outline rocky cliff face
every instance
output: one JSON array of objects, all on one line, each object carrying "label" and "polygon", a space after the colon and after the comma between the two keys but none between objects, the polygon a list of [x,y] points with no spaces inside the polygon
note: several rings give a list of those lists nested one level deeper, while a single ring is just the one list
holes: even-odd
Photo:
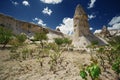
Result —
[{"label": "rocky cliff face", "polygon": [[89,27],[88,17],[84,10],[81,6],[82,5],[77,5],[74,16],[74,29],[73,40],[72,44],[76,47],[85,47],[91,44],[92,41],[98,41],[99,44],[102,45],[104,44],[104,42],[95,36],[90,32]]},{"label": "rocky cliff face", "polygon": [[105,26],[103,26],[103,29],[102,27],[101,32],[97,33],[93,33],[97,36],[103,38],[108,38],[116,36],[120,36],[120,29],[109,29]]},{"label": "rocky cliff face", "polygon": [[[61,32],[52,30],[47,28],[45,28],[41,26],[31,23],[23,21],[18,20],[12,17],[4,15],[5,14],[0,14],[0,26],[2,26],[12,30],[14,32],[12,33],[18,34],[23,33],[27,34],[28,37],[31,37],[35,34],[33,33],[44,31],[48,33],[48,39],[49,37],[51,39],[59,37],[63,37],[64,36]],[[51,36],[53,37],[49,36],[50,35],[57,35],[55,36]]]},{"label": "rocky cliff face", "polygon": [[103,26],[102,31],[100,33],[101,37],[105,38],[106,37],[111,37],[111,35],[109,31],[106,26]]},{"label": "rocky cliff face", "polygon": [[120,29],[111,29],[113,30],[109,30],[110,34],[113,36],[120,36]]}]

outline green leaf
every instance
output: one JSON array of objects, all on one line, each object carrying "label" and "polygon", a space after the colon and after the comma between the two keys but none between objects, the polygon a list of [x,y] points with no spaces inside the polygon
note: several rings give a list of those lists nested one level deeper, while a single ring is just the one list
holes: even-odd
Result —
[{"label": "green leaf", "polygon": [[80,70],[80,75],[84,80],[86,78],[87,74],[83,69],[81,72]]},{"label": "green leaf", "polygon": [[101,73],[100,67],[96,64],[92,64],[86,68],[88,69],[87,70],[91,77],[95,79],[96,78],[98,78]]}]

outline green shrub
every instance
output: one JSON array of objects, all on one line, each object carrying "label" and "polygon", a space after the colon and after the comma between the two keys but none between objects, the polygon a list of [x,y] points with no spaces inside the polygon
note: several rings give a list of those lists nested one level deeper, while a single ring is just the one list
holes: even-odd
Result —
[{"label": "green shrub", "polygon": [[100,67],[96,64],[91,64],[91,65],[87,67],[87,70],[92,79],[94,80],[99,77],[99,76],[101,73]]},{"label": "green shrub", "polygon": [[29,49],[26,48],[22,50],[22,56],[23,60],[26,60],[29,56]]},{"label": "green shrub", "polygon": [[55,38],[55,43],[58,45],[62,45],[64,42],[62,38]]},{"label": "green shrub", "polygon": [[20,43],[26,42],[25,41],[27,38],[28,37],[24,34],[23,34],[16,35],[17,38]]},{"label": "green shrub", "polygon": [[112,69],[118,74],[120,74],[120,60],[118,60],[114,62],[112,66]]},{"label": "green shrub", "polygon": [[85,68],[84,68],[80,71],[80,75],[83,79],[87,80],[87,73],[88,73],[92,80],[94,80],[98,79],[101,73],[101,70],[99,66],[97,65],[99,64],[93,63],[92,63],[89,65]]},{"label": "green shrub", "polygon": [[40,41],[41,47],[42,45],[42,49],[44,47],[43,40],[47,40],[48,38],[46,33],[42,32],[37,32],[39,33],[35,33],[34,37],[36,41]]},{"label": "green shrub", "polygon": [[85,70],[81,70],[80,72],[80,76],[84,79],[87,80],[87,72],[86,74]]},{"label": "green shrub", "polygon": [[64,38],[64,43],[69,45],[69,44],[73,43],[71,42],[73,41],[67,38]]},{"label": "green shrub", "polygon": [[5,48],[7,44],[8,44],[12,37],[12,31],[3,27],[0,26],[0,44],[3,44],[3,47],[1,48]]},{"label": "green shrub", "polygon": [[[49,60],[50,68],[50,72],[52,70],[55,74],[56,71],[56,67],[58,63],[61,63],[62,61],[63,60],[59,57],[61,57],[61,53],[60,50],[55,50],[54,52],[50,53],[49,57],[50,55],[50,62]],[[59,65],[60,65],[61,64],[59,64]]]},{"label": "green shrub", "polygon": [[54,39],[56,44],[59,46],[63,45],[61,44],[70,45],[71,43],[73,41],[67,38],[56,38]]}]

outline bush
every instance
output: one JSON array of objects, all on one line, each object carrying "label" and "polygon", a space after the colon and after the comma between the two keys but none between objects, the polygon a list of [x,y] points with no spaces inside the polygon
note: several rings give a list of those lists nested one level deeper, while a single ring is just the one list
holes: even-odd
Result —
[{"label": "bush", "polygon": [[72,40],[70,40],[67,38],[55,38],[55,42],[57,45],[68,44],[68,45],[71,44]]},{"label": "bush", "polygon": [[29,49],[26,48],[22,50],[22,59],[25,60],[29,57],[30,53],[29,55]]},{"label": "bush", "polygon": [[27,38],[28,37],[24,34],[18,34],[20,35],[16,35],[16,37],[20,43],[26,42],[25,41]]},{"label": "bush", "polygon": [[80,75],[83,79],[87,80],[87,72],[86,74],[85,70],[81,70],[83,71],[80,71]]},{"label": "bush", "polygon": [[69,44],[73,43],[71,42],[73,41],[67,38],[64,38],[64,43],[69,45]]},{"label": "bush", "polygon": [[112,66],[112,68],[119,76],[120,70],[120,60],[118,60],[114,62]]},{"label": "bush", "polygon": [[47,46],[48,49],[56,50],[57,49],[57,45],[54,43],[49,43]]},{"label": "bush", "polygon": [[1,48],[5,48],[5,47],[11,39],[12,37],[12,31],[3,27],[0,26],[0,44],[3,44],[3,47]]},{"label": "bush", "polygon": [[97,65],[99,64],[93,63],[92,63],[89,65],[85,68],[84,68],[80,71],[80,75],[83,79],[87,80],[87,72],[92,79],[93,80],[97,80],[98,79],[100,74],[101,74],[101,70],[99,66]]},{"label": "bush", "polygon": [[55,43],[60,46],[61,45],[65,42],[64,41],[62,38],[55,38]]},{"label": "bush", "polygon": [[40,41],[40,43],[43,49],[43,44],[44,46],[43,41],[43,40],[47,40],[48,38],[46,33],[42,32],[38,33],[35,33],[34,37],[36,41]]},{"label": "bush", "polygon": [[[56,70],[56,67],[59,61],[61,64],[61,57],[60,59],[61,53],[59,51],[58,52],[52,53],[50,55],[50,59],[49,63],[50,65],[50,71],[53,71],[55,74]],[[59,63],[59,65],[60,65],[60,64]]]},{"label": "bush", "polygon": [[93,80],[94,80],[99,77],[99,76],[101,73],[100,67],[96,64],[91,64],[91,65],[87,67],[87,70],[92,79]]}]

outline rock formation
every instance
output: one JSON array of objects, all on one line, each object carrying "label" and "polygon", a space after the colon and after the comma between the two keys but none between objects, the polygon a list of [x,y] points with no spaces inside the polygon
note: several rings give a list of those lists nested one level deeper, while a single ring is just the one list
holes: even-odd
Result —
[{"label": "rock formation", "polygon": [[56,31],[60,31],[60,29],[58,28],[56,28]]},{"label": "rock formation", "polygon": [[[24,33],[29,37],[31,37],[35,34],[33,33],[44,31],[48,33],[49,34],[47,34],[49,39],[57,38],[58,37],[63,37],[64,36],[60,31],[56,31],[49,29],[49,28],[34,24],[35,23],[31,23],[23,21],[18,20],[10,16],[7,16],[3,14],[0,14],[0,26],[3,26],[7,28],[12,30],[13,32],[13,33],[17,34]],[[51,36],[54,35],[56,36]]]},{"label": "rock formation", "polygon": [[85,47],[91,44],[92,41],[98,41],[98,43],[102,45],[105,43],[99,39],[91,33],[89,28],[88,17],[86,13],[83,9],[81,5],[77,5],[74,16],[74,27],[73,40],[72,44],[76,47],[80,47],[78,48],[82,47],[80,48]]},{"label": "rock formation", "polygon": [[109,31],[112,37],[113,36],[120,36],[120,29],[113,29],[109,30]]},{"label": "rock formation", "polygon": [[101,37],[106,38],[111,37],[111,35],[109,31],[106,26],[103,26],[102,31],[100,33]]},{"label": "rock formation", "polygon": [[104,39],[108,39],[112,37],[119,36],[120,36],[120,29],[109,29],[105,26],[103,26],[103,27],[99,33],[96,33],[94,34],[98,37],[100,37]]},{"label": "rock formation", "polygon": [[74,16],[74,39],[78,38],[83,35],[89,35],[90,33],[88,20],[88,16],[87,15],[83,9],[80,5],[77,5]]}]

